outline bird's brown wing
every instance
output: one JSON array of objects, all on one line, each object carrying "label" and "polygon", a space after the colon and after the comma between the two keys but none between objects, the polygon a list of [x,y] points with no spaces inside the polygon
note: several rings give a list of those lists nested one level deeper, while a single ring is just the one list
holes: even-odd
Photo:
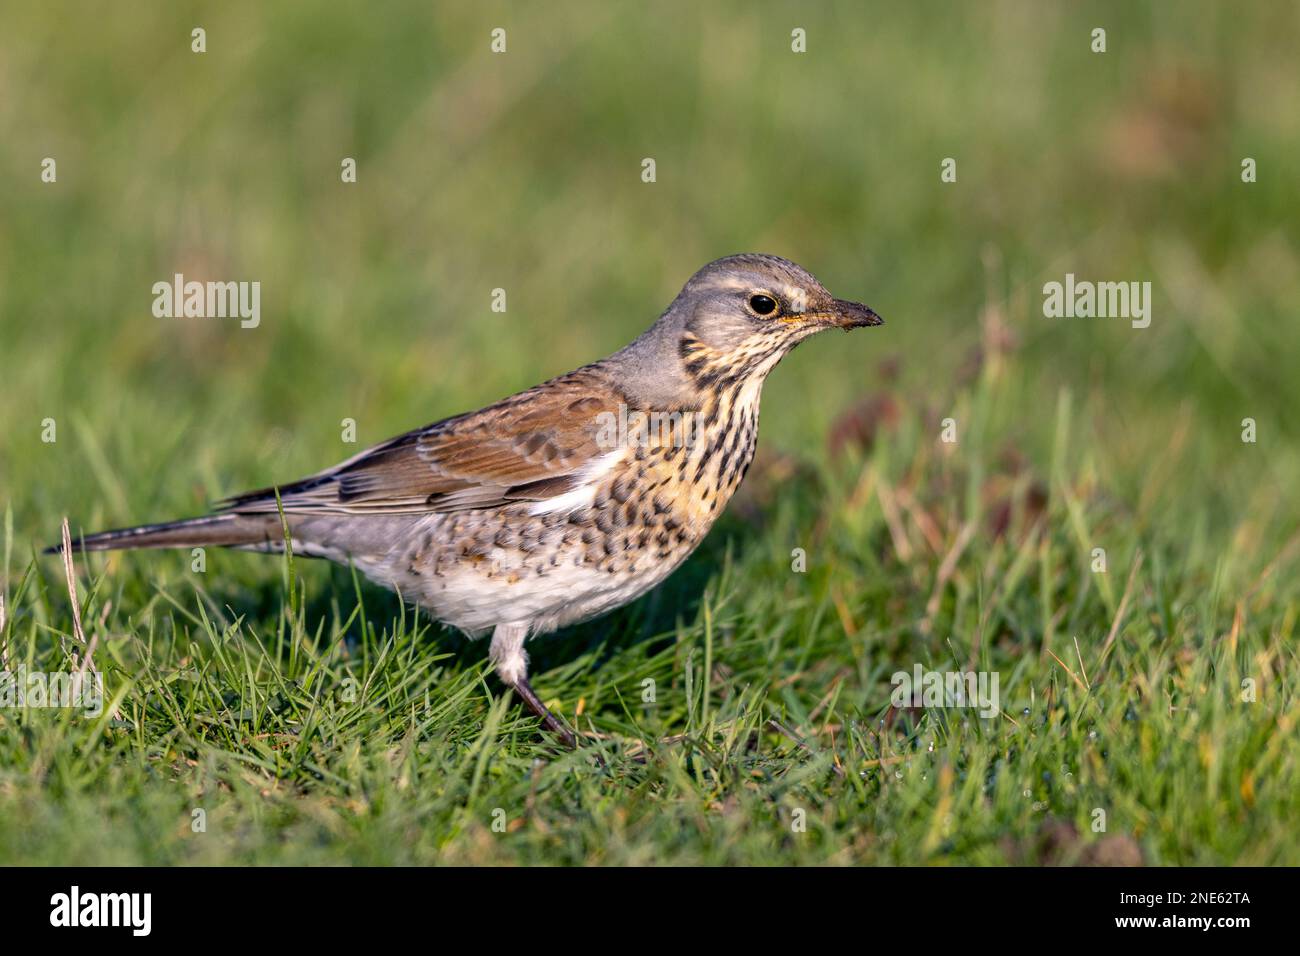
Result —
[{"label": "bird's brown wing", "polygon": [[[584,369],[481,409],[411,432],[368,450],[334,468],[278,489],[286,513],[404,514],[489,508],[520,501],[541,501],[574,489],[584,480],[586,467],[614,448],[601,445],[602,412],[616,414],[622,397],[600,378]],[[275,487],[234,497],[223,503],[223,510],[245,513],[277,511]]]}]

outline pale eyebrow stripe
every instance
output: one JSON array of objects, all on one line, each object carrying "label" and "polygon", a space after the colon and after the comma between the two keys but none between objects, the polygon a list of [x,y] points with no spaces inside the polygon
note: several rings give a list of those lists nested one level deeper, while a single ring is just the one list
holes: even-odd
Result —
[{"label": "pale eyebrow stripe", "polygon": [[749,288],[750,284],[734,277],[720,277],[702,288],[709,289],[718,289],[739,290]]},{"label": "pale eyebrow stripe", "polygon": [[747,290],[751,288],[767,288],[779,295],[788,303],[801,306],[800,311],[806,311],[808,306],[808,293],[799,287],[781,283],[763,285],[762,283],[756,286],[752,283],[733,277],[720,277],[702,288],[707,289],[734,290]]}]

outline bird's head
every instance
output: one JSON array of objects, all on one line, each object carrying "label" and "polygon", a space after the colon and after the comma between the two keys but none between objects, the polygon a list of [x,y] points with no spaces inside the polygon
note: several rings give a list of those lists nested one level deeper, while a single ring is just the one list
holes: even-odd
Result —
[{"label": "bird's head", "polygon": [[717,360],[765,373],[792,347],[815,333],[829,329],[849,329],[882,325],[881,317],[860,303],[835,298],[808,272],[789,260],[770,255],[742,254],[717,260],[700,269],[686,284],[664,317],[676,317],[684,341],[697,343]]},{"label": "bird's head", "polygon": [[876,313],[860,303],[835,298],[810,273],[788,260],[771,255],[743,254],[719,259],[703,267],[689,280],[665,312],[638,339],[606,360],[623,389],[647,407],[675,407],[722,383],[760,382],[782,357],[801,341],[825,329],[851,329],[884,324]]}]

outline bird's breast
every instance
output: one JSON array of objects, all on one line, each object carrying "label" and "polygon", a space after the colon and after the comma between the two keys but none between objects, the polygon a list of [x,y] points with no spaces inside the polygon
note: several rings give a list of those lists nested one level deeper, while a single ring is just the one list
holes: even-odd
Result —
[{"label": "bird's breast", "polygon": [[671,443],[632,455],[632,490],[648,504],[646,511],[657,529],[654,540],[658,541],[666,530],[671,532],[669,542],[693,547],[703,538],[737,489],[753,457],[756,447],[761,383],[739,384],[719,391],[701,404]]}]

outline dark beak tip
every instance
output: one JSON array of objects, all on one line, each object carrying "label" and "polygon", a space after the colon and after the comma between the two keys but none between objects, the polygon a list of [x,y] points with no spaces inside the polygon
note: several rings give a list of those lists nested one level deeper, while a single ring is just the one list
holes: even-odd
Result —
[{"label": "dark beak tip", "polygon": [[884,324],[884,320],[871,309],[859,303],[844,301],[839,303],[842,320],[842,325],[847,331],[856,328],[880,326]]}]

